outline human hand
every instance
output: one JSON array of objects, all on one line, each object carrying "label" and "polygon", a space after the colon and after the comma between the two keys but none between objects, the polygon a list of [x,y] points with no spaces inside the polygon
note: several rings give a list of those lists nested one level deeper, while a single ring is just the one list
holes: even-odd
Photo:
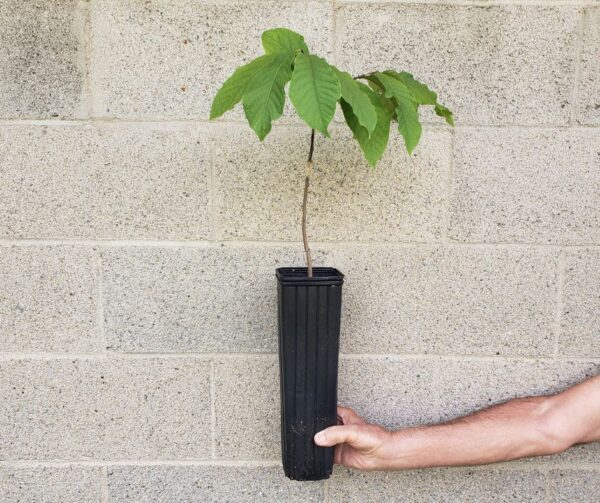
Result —
[{"label": "human hand", "polygon": [[337,407],[339,425],[330,427],[316,434],[314,438],[316,444],[323,447],[336,446],[334,459],[335,463],[351,468],[363,470],[380,470],[391,469],[394,456],[393,441],[393,434],[384,428],[370,423],[361,418],[356,412],[349,408]]}]

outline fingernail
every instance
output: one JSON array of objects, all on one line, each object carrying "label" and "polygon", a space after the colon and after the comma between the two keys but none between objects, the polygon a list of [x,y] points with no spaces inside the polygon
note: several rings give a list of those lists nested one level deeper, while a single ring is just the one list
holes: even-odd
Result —
[{"label": "fingernail", "polygon": [[322,432],[320,432],[315,435],[315,442],[316,440],[319,444],[320,443],[324,441],[325,441],[326,435]]}]

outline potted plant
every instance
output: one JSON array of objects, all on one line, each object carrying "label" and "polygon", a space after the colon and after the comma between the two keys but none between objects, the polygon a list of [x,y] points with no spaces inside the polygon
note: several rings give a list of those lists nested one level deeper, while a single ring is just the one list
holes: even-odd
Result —
[{"label": "potted plant", "polygon": [[391,122],[396,121],[409,155],[418,144],[422,131],[418,111],[420,105],[432,105],[437,115],[454,125],[452,112],[437,101],[437,94],[405,72],[386,70],[353,77],[311,53],[301,35],[285,28],[276,28],[264,32],[261,39],[265,54],[238,68],[224,83],[215,96],[210,113],[211,120],[221,116],[241,101],[248,123],[262,141],[270,131],[272,122],[281,117],[284,107],[286,86],[289,81],[289,97],[298,115],[311,128],[302,204],[302,235],[307,267],[287,267],[277,269],[278,297],[282,457],[285,474],[293,480],[314,480],[327,478],[332,472],[334,449],[318,447],[313,442],[314,433],[337,423],[337,378],[343,274],[333,267],[313,267],[307,235],[307,203],[314,151],[315,130],[329,138],[328,128],[339,102],[347,123],[370,165],[375,167],[387,147]]}]

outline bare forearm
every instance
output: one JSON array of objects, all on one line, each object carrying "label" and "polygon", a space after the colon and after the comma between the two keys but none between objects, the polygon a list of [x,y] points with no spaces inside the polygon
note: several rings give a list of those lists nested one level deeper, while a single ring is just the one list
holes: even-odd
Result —
[{"label": "bare forearm", "polygon": [[600,441],[600,375],[554,396],[518,399],[483,410],[466,417],[444,424],[404,429],[393,433],[381,427],[367,422],[350,409],[339,407],[337,412],[343,424],[330,427],[316,435],[315,440],[320,447],[337,445],[335,461],[349,467],[367,470],[386,470],[420,468],[442,466],[475,465],[506,461],[525,457],[547,455],[560,452],[575,444]]},{"label": "bare forearm", "polygon": [[393,469],[425,468],[425,467],[486,464],[532,456],[552,454],[559,449],[547,436],[542,426],[549,401],[547,397],[514,400],[476,413],[452,422],[438,425],[404,429],[392,434],[393,455],[388,468]]},{"label": "bare forearm", "polygon": [[400,469],[458,465],[477,465],[511,460],[526,457],[555,454],[579,443],[600,441],[600,375],[554,396],[518,399],[486,409],[449,423],[432,426],[404,429],[392,434],[392,448],[389,469]]}]

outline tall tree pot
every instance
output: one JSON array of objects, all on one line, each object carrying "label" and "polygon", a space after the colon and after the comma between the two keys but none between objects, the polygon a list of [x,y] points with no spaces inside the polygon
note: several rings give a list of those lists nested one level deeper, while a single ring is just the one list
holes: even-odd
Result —
[{"label": "tall tree pot", "polygon": [[280,390],[281,396],[281,440],[283,466],[286,477],[296,480],[318,480],[328,478],[333,469],[334,448],[325,448],[315,445],[313,438],[317,432],[336,424],[338,362],[343,274],[334,268],[313,268],[313,278],[308,278],[306,268],[278,268],[276,272],[278,287],[279,349]]}]

